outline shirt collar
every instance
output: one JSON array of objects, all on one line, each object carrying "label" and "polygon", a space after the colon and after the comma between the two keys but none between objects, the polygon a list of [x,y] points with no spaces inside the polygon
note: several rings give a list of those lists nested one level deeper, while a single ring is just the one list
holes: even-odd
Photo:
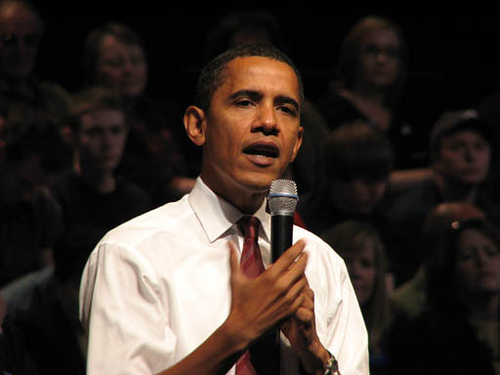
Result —
[{"label": "shirt collar", "polygon": [[[243,215],[238,209],[228,202],[214,193],[203,181],[199,176],[188,198],[189,202],[192,208],[200,222],[210,242],[214,241],[227,232]],[[270,238],[270,216],[266,211],[267,200],[264,200],[263,204],[254,214],[260,221],[263,229],[262,234],[268,242]]]}]

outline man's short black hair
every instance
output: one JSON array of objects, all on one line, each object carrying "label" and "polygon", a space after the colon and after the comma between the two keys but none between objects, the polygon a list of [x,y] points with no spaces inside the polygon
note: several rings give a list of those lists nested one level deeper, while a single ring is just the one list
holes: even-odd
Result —
[{"label": "man's short black hair", "polygon": [[265,57],[282,62],[290,66],[294,71],[297,77],[299,85],[299,98],[302,105],[304,97],[302,80],[299,71],[289,57],[285,55],[282,51],[275,47],[268,45],[244,45],[232,48],[224,52],[216,57],[204,66],[200,74],[196,88],[195,101],[195,105],[205,111],[209,109],[211,100],[214,93],[222,84],[224,75],[223,74],[228,63],[237,58],[242,57]]}]

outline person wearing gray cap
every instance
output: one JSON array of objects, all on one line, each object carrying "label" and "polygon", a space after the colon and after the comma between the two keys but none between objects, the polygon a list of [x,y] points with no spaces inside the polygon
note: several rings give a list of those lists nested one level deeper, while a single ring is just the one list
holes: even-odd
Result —
[{"label": "person wearing gray cap", "polygon": [[439,118],[432,130],[429,143],[430,165],[433,177],[391,199],[390,208],[387,212],[387,218],[392,229],[391,240],[391,254],[389,255],[396,270],[396,284],[402,283],[411,278],[418,267],[420,250],[415,244],[426,216],[429,211],[438,204],[444,202],[468,202],[482,209],[490,219],[497,222],[500,217],[499,210],[485,193],[482,187],[489,176],[493,151],[493,147],[488,126],[479,116],[476,111],[467,109],[446,112]]}]

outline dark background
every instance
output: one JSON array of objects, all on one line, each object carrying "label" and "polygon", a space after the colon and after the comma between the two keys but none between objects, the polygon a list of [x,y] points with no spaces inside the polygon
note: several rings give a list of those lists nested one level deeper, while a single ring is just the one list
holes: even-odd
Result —
[{"label": "dark background", "polygon": [[[498,51],[500,23],[494,12],[464,10],[453,13],[407,8],[403,12],[393,7],[351,7],[332,4],[333,8],[313,2],[304,2],[295,7],[291,3],[262,7],[278,17],[287,37],[291,55],[302,72],[308,97],[314,99],[324,91],[330,69],[334,63],[344,35],[360,17],[370,14],[381,14],[389,17],[400,25],[405,35],[410,53],[410,72],[406,95],[416,108],[437,113],[448,108],[472,107],[489,94],[500,88],[500,59]],[[223,6],[213,3],[203,7],[190,3],[180,4],[145,0],[127,4],[104,1],[70,2],[57,6],[51,1],[40,1],[36,4],[46,22],[46,31],[42,42],[37,72],[42,78],[57,81],[70,91],[76,91],[81,85],[80,59],[83,42],[88,32],[94,27],[111,20],[124,22],[141,34],[147,45],[150,64],[149,92],[170,97],[182,107],[189,102],[201,60],[206,36],[224,14],[234,10],[255,9],[259,7]]]}]

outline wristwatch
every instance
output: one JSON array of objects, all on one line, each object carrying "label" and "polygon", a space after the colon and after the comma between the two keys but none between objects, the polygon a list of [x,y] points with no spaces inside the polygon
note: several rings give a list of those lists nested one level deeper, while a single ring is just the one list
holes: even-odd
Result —
[{"label": "wristwatch", "polygon": [[325,367],[325,371],[324,371],[323,375],[341,375],[339,371],[338,364],[338,362],[335,357],[332,353],[328,352],[329,354],[329,359]]}]

